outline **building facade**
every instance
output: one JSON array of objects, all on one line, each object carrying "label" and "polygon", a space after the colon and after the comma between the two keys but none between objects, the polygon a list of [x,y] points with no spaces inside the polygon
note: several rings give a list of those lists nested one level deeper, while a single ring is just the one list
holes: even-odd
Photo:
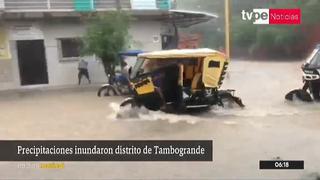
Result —
[{"label": "building facade", "polygon": [[167,28],[161,17],[166,16],[173,5],[171,0],[0,0],[1,17],[0,32],[0,90],[25,88],[24,87],[60,86],[77,84],[77,66],[79,58],[84,58],[89,62],[88,69],[93,83],[105,83],[107,80],[102,64],[98,61],[96,57],[80,57],[78,48],[80,39],[86,31],[87,24],[81,19],[90,13],[95,12],[122,10],[127,11],[135,17],[131,24],[129,31],[133,39],[131,49],[141,49],[147,51],[158,50],[162,49],[162,34]]}]

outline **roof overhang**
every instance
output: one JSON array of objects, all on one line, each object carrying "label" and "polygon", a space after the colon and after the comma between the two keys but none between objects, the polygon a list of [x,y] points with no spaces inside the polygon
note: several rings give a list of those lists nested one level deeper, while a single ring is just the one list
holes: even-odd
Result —
[{"label": "roof overhang", "polygon": [[224,56],[224,54],[218,51],[212,49],[204,48],[202,49],[178,49],[168,50],[158,51],[143,53],[138,55],[139,58],[154,59],[159,59],[178,58],[194,58],[211,56],[218,55]]},{"label": "roof overhang", "polygon": [[[203,12],[192,11],[182,10],[124,10],[135,17],[143,19],[147,19],[160,20],[168,23],[172,23],[178,27],[182,27],[183,28],[202,23],[207,22],[219,18],[219,15]],[[32,18],[55,17],[80,17],[84,14],[85,15],[89,13],[83,13],[77,12],[70,10],[56,10],[58,11],[50,10],[29,11],[8,11],[2,12],[2,16],[6,19],[21,19],[21,17],[28,18]],[[105,12],[102,10],[98,10],[95,12]],[[111,11],[113,10],[108,10]]]},{"label": "roof overhang", "polygon": [[198,24],[203,23],[219,18],[220,17],[216,14],[214,14],[203,12],[192,11],[180,10],[169,10],[169,13],[168,20],[174,23],[178,27],[183,27],[183,28]]},{"label": "roof overhang", "polygon": [[187,27],[198,24],[208,22],[216,19],[220,17],[216,14],[214,14],[203,12],[194,11],[180,10],[131,10],[133,11],[129,11],[131,15],[141,18],[146,19],[144,18],[151,19],[156,19],[169,23],[173,23],[178,27],[186,28]]}]

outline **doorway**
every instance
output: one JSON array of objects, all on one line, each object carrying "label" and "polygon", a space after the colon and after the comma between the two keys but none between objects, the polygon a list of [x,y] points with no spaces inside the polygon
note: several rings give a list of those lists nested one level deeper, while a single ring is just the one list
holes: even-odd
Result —
[{"label": "doorway", "polygon": [[16,42],[18,43],[17,44],[18,62],[20,71],[20,75],[21,85],[29,85],[48,84],[48,79],[47,66],[45,53],[44,42],[43,40],[20,40]]}]

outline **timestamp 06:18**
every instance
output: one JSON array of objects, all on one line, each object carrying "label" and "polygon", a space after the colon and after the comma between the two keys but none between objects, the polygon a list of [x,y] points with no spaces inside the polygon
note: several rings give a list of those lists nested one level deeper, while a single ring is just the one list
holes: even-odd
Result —
[{"label": "timestamp 06:18", "polygon": [[279,160],[267,160],[265,161],[260,161],[259,164],[259,169],[263,170],[274,169],[274,170],[279,169],[279,170],[284,169],[304,169],[304,161],[298,160],[293,161]]}]

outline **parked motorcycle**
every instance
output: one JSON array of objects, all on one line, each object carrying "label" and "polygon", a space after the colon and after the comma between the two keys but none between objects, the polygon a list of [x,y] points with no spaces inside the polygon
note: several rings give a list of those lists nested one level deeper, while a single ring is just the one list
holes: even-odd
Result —
[{"label": "parked motorcycle", "polygon": [[[109,83],[105,84],[104,84],[100,87],[98,91],[97,96],[101,97],[106,96],[115,96],[126,95],[130,94],[130,84],[128,78],[124,73],[120,72],[117,72],[114,78],[110,78],[109,76]],[[124,57],[136,57],[140,54],[144,52],[140,50],[129,50],[127,51],[126,51],[119,53],[119,56]]]}]

